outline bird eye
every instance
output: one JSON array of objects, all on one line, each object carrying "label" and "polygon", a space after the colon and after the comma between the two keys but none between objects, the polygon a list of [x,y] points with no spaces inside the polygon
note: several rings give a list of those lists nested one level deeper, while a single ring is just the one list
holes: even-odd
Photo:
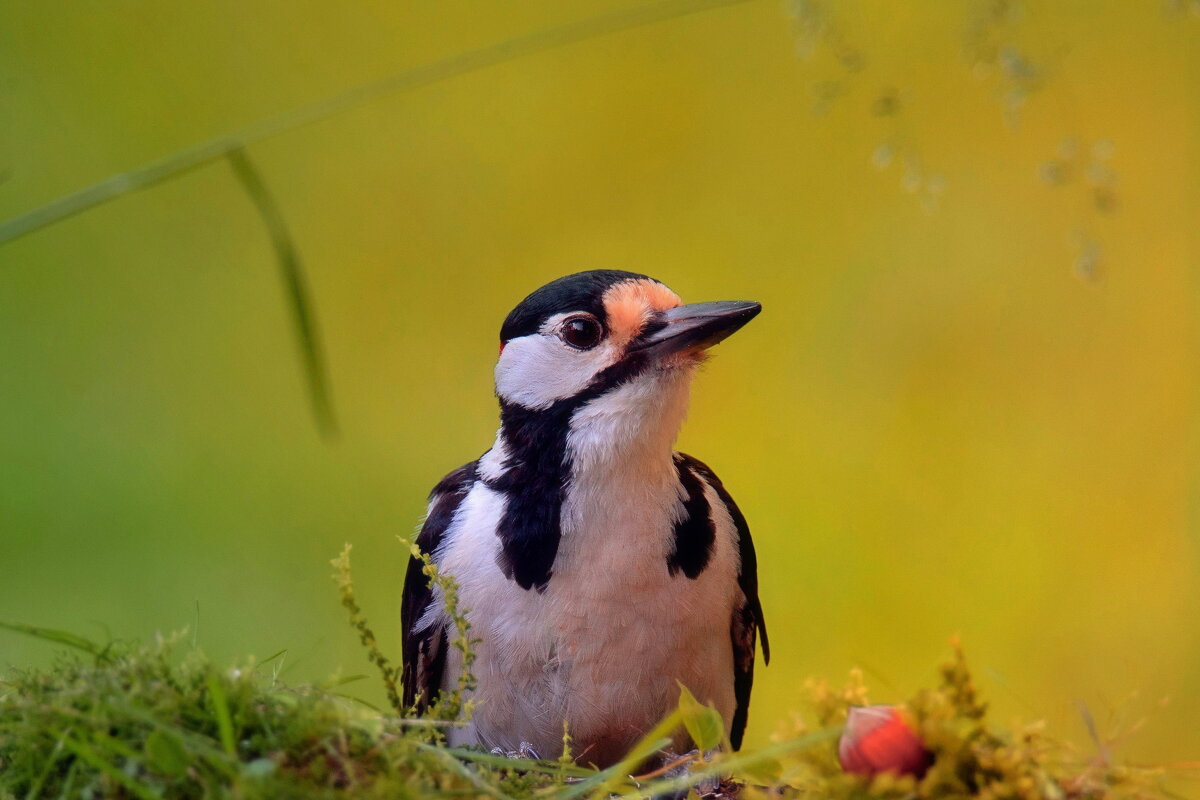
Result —
[{"label": "bird eye", "polygon": [[564,342],[573,347],[583,350],[591,349],[598,344],[602,336],[602,330],[600,324],[592,317],[576,317],[566,321],[562,327],[560,335]]}]

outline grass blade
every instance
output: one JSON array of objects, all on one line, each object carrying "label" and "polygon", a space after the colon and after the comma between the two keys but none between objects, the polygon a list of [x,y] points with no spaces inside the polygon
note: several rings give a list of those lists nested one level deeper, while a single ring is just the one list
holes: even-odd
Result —
[{"label": "grass blade", "polygon": [[64,749],[72,753],[80,760],[107,776],[125,789],[132,795],[140,800],[159,800],[158,795],[140,782],[131,777],[96,753],[89,745],[82,741],[74,739],[64,734],[62,740]]},{"label": "grass blade", "polygon": [[342,92],[244,128],[183,149],[129,171],[119,173],[42,206],[0,222],[0,245],[74,216],[135,191],[147,189],[223,158],[229,161],[269,229],[292,314],[317,427],[323,437],[330,438],[337,432],[325,365],[310,298],[298,253],[275,201],[245,154],[245,146],[332,116],[359,105],[390,94],[426,86],[540,52],[747,0],[665,0],[642,7],[614,12],[523,35],[417,67]]},{"label": "grass blade", "polygon": [[[590,778],[597,775],[596,770],[571,764],[565,765],[553,761],[530,759],[515,759],[482,751],[441,745],[441,749],[461,760],[474,762],[498,768],[527,772],[534,772],[549,775],[564,775],[576,778]],[[406,725],[414,720],[405,720]]]},{"label": "grass blade", "polygon": [[206,680],[206,685],[215,717],[217,722],[220,741],[226,753],[233,758],[237,758],[236,744],[231,716],[225,692],[218,675],[215,671],[209,671]]},{"label": "grass blade", "polygon": [[58,763],[64,752],[64,744],[67,735],[64,733],[57,737],[58,741],[55,747],[51,749],[50,754],[38,775],[30,786],[25,796],[26,800],[33,800],[41,796],[42,789],[53,770],[57,768]]},{"label": "grass blade", "polygon": [[98,658],[103,658],[106,649],[95,643],[81,636],[65,631],[4,621],[0,621],[0,629],[7,630],[80,650]]},{"label": "grass blade", "polygon": [[691,788],[710,777],[734,774],[740,770],[751,769],[782,756],[811,748],[833,740],[840,735],[841,729],[820,730],[799,738],[774,744],[749,752],[725,755],[690,770],[682,776],[664,779],[643,785],[634,791],[619,795],[620,800],[628,800],[648,796],[668,796]]},{"label": "grass blade", "polygon": [[683,725],[682,713],[677,709],[666,717],[637,743],[622,760],[606,771],[610,773],[596,788],[593,793],[594,798],[606,797],[614,792],[616,788],[632,774],[636,767],[665,746],[669,746],[674,732]]},{"label": "grass blade", "polygon": [[749,0],[666,0],[636,8],[621,10],[522,35],[407,70],[335,94],[249,126],[181,150],[127,172],[120,173],[0,223],[0,244],[52,225],[131,192],[145,189],[227,156],[231,151],[327,118],[380,97],[425,86],[552,49],[712,9],[739,4]]},{"label": "grass blade", "polygon": [[109,707],[130,718],[139,720],[155,730],[179,740],[189,752],[214,771],[228,777],[236,775],[238,759],[231,758],[225,750],[215,746],[209,737],[183,727],[166,723],[147,710],[135,706],[110,704]]},{"label": "grass blade", "polygon": [[468,781],[482,792],[499,800],[513,800],[508,796],[499,789],[487,783],[467,765],[460,761],[441,747],[418,742],[417,747],[438,757],[448,768]]},{"label": "grass blade", "polygon": [[234,173],[259,213],[268,232],[280,269],[280,274],[291,313],[309,390],[309,394],[318,428],[324,437],[331,438],[337,431],[333,412],[326,367],[309,290],[299,254],[277,203],[256,167],[249,159],[244,148],[239,147],[228,151],[227,157]]}]

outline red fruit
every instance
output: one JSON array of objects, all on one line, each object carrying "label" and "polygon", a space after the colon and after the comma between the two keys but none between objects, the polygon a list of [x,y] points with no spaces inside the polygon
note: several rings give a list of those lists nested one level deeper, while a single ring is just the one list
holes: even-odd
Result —
[{"label": "red fruit", "polygon": [[885,772],[922,777],[933,759],[921,739],[909,723],[903,709],[893,706],[877,705],[851,708],[838,748],[839,761],[846,772],[871,777]]}]

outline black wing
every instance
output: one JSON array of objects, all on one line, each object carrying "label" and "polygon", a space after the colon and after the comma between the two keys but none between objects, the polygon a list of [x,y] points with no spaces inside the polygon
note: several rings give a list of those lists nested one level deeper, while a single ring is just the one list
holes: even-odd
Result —
[{"label": "black wing", "polygon": [[[446,627],[439,623],[420,631],[413,630],[416,624],[425,613],[433,599],[433,593],[422,571],[422,561],[410,556],[404,583],[401,614],[403,677],[403,703],[406,708],[415,706],[422,712],[437,698],[443,678],[448,640]],[[477,462],[471,462],[446,476],[431,492],[429,510],[416,542],[421,551],[432,555],[441,543],[457,509],[476,480]]]},{"label": "black wing", "polygon": [[740,748],[747,720],[752,686],[757,636],[761,634],[764,663],[769,663],[770,653],[767,631],[758,592],[757,559],[747,522],[734,501],[717,476],[703,463],[692,457],[683,455],[684,462],[700,477],[713,488],[736,526],[740,559],[739,585],[743,596],[743,604],[734,610],[730,631],[734,657],[734,685],[736,705],[731,727],[730,740],[735,750]]}]

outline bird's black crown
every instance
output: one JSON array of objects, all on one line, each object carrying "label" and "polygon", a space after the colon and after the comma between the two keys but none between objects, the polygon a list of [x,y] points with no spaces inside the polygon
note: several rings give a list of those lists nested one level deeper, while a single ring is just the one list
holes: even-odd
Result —
[{"label": "bird's black crown", "polygon": [[547,318],[555,314],[576,311],[587,311],[602,321],[606,318],[601,299],[605,291],[615,284],[630,280],[649,279],[646,275],[618,270],[591,270],[576,273],[559,278],[541,287],[530,294],[515,307],[503,323],[500,333],[500,341],[504,342],[536,332]]}]

